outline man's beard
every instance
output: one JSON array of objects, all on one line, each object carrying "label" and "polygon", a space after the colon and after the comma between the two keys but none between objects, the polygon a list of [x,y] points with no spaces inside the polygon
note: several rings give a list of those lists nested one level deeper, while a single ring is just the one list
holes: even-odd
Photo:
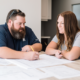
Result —
[{"label": "man's beard", "polygon": [[[12,36],[16,39],[23,39],[25,37],[26,33],[26,32],[25,28],[21,28],[21,26],[17,31],[14,27],[14,24],[12,24],[11,28],[11,32]],[[19,31],[22,30],[21,32]]]}]

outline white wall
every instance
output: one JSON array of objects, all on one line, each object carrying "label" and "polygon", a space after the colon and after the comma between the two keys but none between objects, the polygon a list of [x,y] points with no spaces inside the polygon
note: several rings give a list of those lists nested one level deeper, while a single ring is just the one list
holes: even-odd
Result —
[{"label": "white wall", "polygon": [[0,24],[4,24],[6,21],[6,17],[8,13],[11,9],[19,9],[25,13],[26,15],[26,25],[29,27],[31,27],[35,34],[41,42],[41,0],[0,0]]}]

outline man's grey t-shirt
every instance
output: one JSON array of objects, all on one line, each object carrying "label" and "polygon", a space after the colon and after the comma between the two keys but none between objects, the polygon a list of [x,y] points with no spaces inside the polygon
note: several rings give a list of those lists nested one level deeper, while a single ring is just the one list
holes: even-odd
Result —
[{"label": "man's grey t-shirt", "polygon": [[[72,46],[75,46],[80,47],[80,33],[79,31],[76,35]],[[61,47],[61,50],[66,50],[67,48],[66,44],[65,46],[65,41],[64,43]],[[58,39],[56,35],[55,35],[53,39],[51,40],[53,41],[57,43],[58,43]]]}]

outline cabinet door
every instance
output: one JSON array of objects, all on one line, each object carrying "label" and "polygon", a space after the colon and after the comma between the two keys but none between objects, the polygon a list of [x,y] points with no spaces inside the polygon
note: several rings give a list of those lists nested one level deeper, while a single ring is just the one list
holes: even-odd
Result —
[{"label": "cabinet door", "polygon": [[48,17],[49,21],[51,18],[52,13],[51,15],[52,11],[51,12],[52,8],[52,0],[48,0]]},{"label": "cabinet door", "polygon": [[51,19],[51,0],[41,0],[41,20],[44,21],[48,21],[48,19]]},{"label": "cabinet door", "polygon": [[41,19],[44,20],[48,20],[48,0],[41,0]]}]

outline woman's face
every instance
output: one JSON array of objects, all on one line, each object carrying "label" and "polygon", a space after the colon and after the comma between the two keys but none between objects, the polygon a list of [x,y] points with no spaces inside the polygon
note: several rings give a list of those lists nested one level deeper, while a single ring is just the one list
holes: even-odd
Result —
[{"label": "woman's face", "polygon": [[57,23],[58,29],[60,34],[64,34],[65,33],[64,26],[64,17],[61,16],[61,14],[58,18]]}]

